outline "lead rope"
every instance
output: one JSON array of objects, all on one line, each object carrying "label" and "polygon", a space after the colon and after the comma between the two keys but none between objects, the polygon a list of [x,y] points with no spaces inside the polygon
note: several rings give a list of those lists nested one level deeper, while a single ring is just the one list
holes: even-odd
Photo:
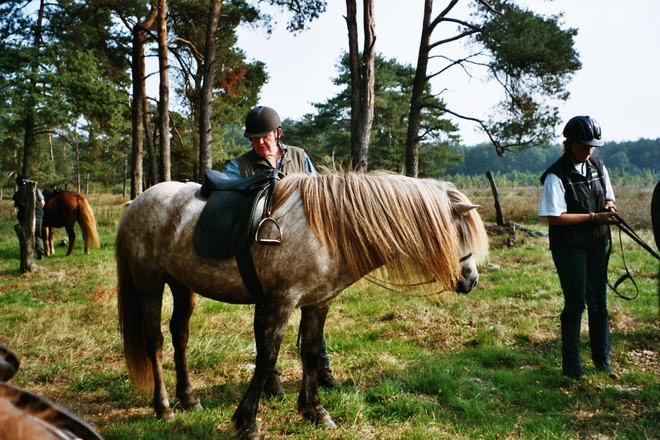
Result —
[{"label": "lead rope", "polygon": [[[614,284],[615,285],[610,284],[609,279],[607,280],[607,284],[614,293],[621,298],[625,300],[632,300],[637,298],[639,294],[639,289],[632,275],[627,266],[625,259],[625,254],[623,248],[621,233],[621,229],[619,229],[619,239],[622,259],[624,268],[626,273],[619,278]],[[635,292],[634,296],[625,296],[616,289],[628,278],[632,283],[635,288]],[[609,260],[612,250],[612,245],[611,228],[609,234],[608,259],[608,263],[609,265]]]},{"label": "lead rope", "polygon": [[[622,255],[622,259],[626,273],[617,280],[612,287],[608,281],[608,286],[620,297],[626,300],[636,299],[639,294],[639,289],[625,262],[625,255],[623,251],[623,247],[621,233],[623,231],[643,248],[653,256],[660,261],[660,257],[649,245],[645,243],[631,227],[618,214],[614,214],[618,222],[614,224],[619,228],[619,238]],[[636,291],[635,296],[631,297],[628,297],[618,292],[616,288],[627,279],[630,279],[635,287]],[[608,260],[611,253],[612,246],[611,233],[610,229],[610,236],[608,254]],[[659,297],[659,305],[660,303],[660,295]]]}]

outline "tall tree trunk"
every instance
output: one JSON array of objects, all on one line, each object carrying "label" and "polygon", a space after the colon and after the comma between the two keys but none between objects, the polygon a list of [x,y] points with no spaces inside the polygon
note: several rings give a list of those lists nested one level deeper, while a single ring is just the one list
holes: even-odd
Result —
[{"label": "tall tree trunk", "polygon": [[76,157],[76,191],[81,193],[81,188],[80,167],[80,157],[79,140],[77,130],[77,124],[74,127],[74,146]]},{"label": "tall tree trunk", "polygon": [[[147,181],[147,186],[152,186],[158,183],[158,160],[154,143],[154,138],[152,134],[150,120],[148,101],[148,97],[146,91],[146,81],[142,81],[142,119],[144,132],[147,148],[149,155],[149,178]],[[146,78],[146,72],[143,70],[144,75]]]},{"label": "tall tree trunk", "polygon": [[409,117],[406,144],[406,175],[413,177],[418,177],[419,160],[418,155],[419,135],[421,112],[423,105],[423,94],[425,85],[427,80],[426,75],[428,64],[428,60],[430,49],[430,40],[432,31],[431,24],[432,4],[434,0],[425,0],[422,33],[421,37],[416,70],[413,86]]},{"label": "tall tree trunk", "polygon": [[131,107],[132,111],[132,132],[133,136],[132,149],[132,161],[131,165],[132,171],[131,194],[131,200],[140,195],[143,189],[143,167],[142,162],[144,151],[144,131],[143,133],[144,120],[145,80],[145,69],[144,50],[147,37],[146,33],[154,23],[156,15],[156,8],[152,7],[149,16],[143,21],[138,23],[133,27],[132,32],[133,37],[132,44],[132,60],[131,60],[133,99]]},{"label": "tall tree trunk", "polygon": [[216,42],[216,33],[218,26],[222,3],[222,0],[210,0],[209,12],[204,59],[204,76],[201,93],[200,112],[200,152],[199,177],[212,168],[211,132],[212,104],[212,95],[215,78]]},{"label": "tall tree trunk", "polygon": [[352,166],[355,171],[364,172],[368,166],[368,152],[374,112],[375,58],[375,21],[373,0],[363,0],[363,10],[364,46],[361,61],[358,49],[358,38],[355,0],[347,0],[347,14],[346,18],[349,38],[349,62],[351,78],[351,146]]},{"label": "tall tree trunk", "polygon": [[30,80],[26,102],[24,125],[23,159],[22,174],[30,177],[33,171],[32,166],[32,160],[35,141],[34,137],[36,100],[35,97],[37,86],[35,81],[36,73],[39,67],[39,57],[42,35],[42,29],[44,16],[45,0],[41,0],[38,12],[37,20],[34,26],[33,55],[30,68],[33,73]]},{"label": "tall tree trunk", "polygon": [[160,136],[159,140],[160,152],[160,181],[171,181],[170,138],[169,91],[169,71],[168,54],[167,31],[167,0],[159,0],[158,11],[158,47],[159,69],[159,78],[160,80],[158,110],[159,114],[159,128]]},{"label": "tall tree trunk", "polygon": [[131,183],[131,193],[130,198],[133,199],[142,193],[142,187],[143,167],[142,163],[144,144],[144,139],[142,127],[143,108],[142,103],[143,99],[142,95],[143,91],[142,85],[144,78],[144,32],[140,27],[136,26],[133,31],[132,64],[132,79],[133,99],[131,104],[132,114],[132,146],[131,169],[132,174]]}]

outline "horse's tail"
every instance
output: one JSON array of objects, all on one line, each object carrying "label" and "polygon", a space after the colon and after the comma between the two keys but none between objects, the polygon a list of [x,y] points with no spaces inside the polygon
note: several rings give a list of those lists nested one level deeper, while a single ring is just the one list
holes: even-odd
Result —
[{"label": "horse's tail", "polygon": [[137,388],[143,391],[151,391],[154,382],[153,377],[152,365],[147,353],[146,343],[144,337],[144,316],[140,301],[130,270],[123,245],[121,231],[116,235],[115,246],[118,282],[117,289],[119,326],[123,341],[125,359],[129,375]]},{"label": "horse's tail", "polygon": [[100,248],[100,243],[97,229],[97,225],[95,217],[90,205],[82,195],[78,197],[79,207],[79,223],[82,230],[84,241],[96,248]]}]

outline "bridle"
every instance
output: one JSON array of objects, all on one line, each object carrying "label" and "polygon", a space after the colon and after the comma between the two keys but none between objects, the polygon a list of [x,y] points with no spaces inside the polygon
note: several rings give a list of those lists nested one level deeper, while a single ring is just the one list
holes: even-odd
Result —
[{"label": "bridle", "polygon": [[462,257],[459,259],[459,263],[461,263],[473,257],[473,254],[471,252],[466,255]]}]

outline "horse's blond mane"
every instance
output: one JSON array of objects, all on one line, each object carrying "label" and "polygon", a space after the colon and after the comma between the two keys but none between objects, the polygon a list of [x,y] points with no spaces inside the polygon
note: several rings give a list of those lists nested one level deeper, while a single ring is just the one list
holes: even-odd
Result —
[{"label": "horse's blond mane", "polygon": [[452,208],[452,203],[470,203],[468,199],[451,185],[429,180],[421,180],[382,172],[363,174],[349,172],[314,176],[290,175],[283,179],[276,188],[275,209],[297,190],[301,196],[310,225],[321,240],[331,251],[340,253],[354,277],[358,279],[377,268],[387,269],[382,273],[393,283],[408,283],[434,278],[443,288],[453,288],[460,276],[460,237],[477,258],[483,258],[487,252],[487,237],[480,217],[472,210],[460,216],[461,232],[454,221],[458,215]]}]

